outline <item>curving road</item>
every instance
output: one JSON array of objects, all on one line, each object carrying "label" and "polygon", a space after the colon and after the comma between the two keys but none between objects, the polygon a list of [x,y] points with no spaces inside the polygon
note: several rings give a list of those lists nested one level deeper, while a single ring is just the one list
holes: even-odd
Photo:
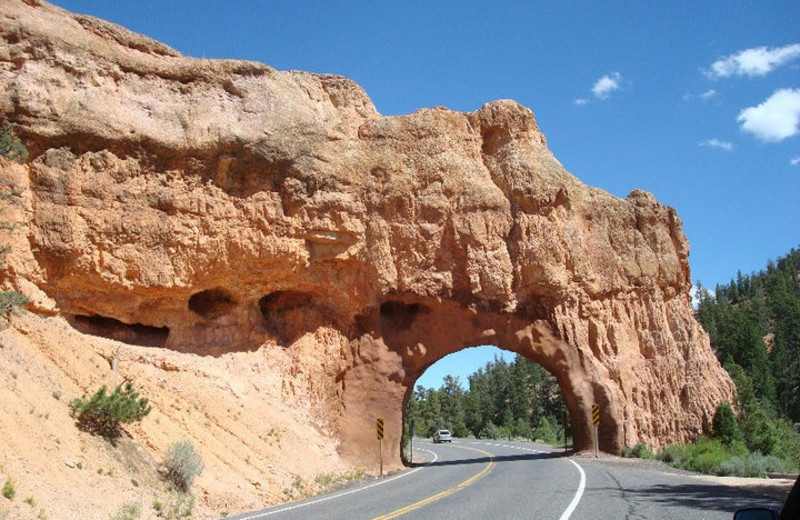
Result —
[{"label": "curving road", "polygon": [[730,520],[735,509],[749,505],[781,506],[777,501],[749,491],[718,484],[698,476],[667,470],[657,464],[612,458],[568,457],[550,447],[528,443],[456,440],[448,444],[435,444],[417,439],[414,444],[430,462],[425,465],[384,479],[362,484],[334,493],[229,518],[237,520],[286,520],[311,518],[325,520],[370,520],[450,518],[468,519],[534,519],[575,520],[604,518],[625,519],[683,519]]}]

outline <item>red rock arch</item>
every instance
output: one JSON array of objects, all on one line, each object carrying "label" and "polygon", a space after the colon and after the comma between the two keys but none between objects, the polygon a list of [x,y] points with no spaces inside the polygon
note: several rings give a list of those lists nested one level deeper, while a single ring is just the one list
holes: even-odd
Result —
[{"label": "red rock arch", "polygon": [[[659,359],[642,359],[639,355],[619,356],[631,347],[598,338],[594,318],[578,317],[574,322],[566,318],[571,313],[562,305],[547,316],[534,319],[476,310],[451,301],[443,302],[412,298],[389,299],[365,321],[368,331],[352,341],[353,351],[358,353],[357,362],[343,375],[343,396],[344,412],[340,419],[343,452],[360,463],[370,465],[376,456],[374,422],[379,416],[385,420],[385,442],[389,447],[385,455],[397,464],[402,431],[403,407],[418,377],[435,362],[447,355],[472,346],[492,344],[521,355],[541,365],[556,377],[569,412],[576,447],[580,450],[592,449],[591,406],[596,403],[601,407],[600,449],[610,453],[620,453],[623,446],[644,442],[653,447],[689,439],[709,428],[715,401],[726,396],[717,390],[719,382],[705,381],[702,374],[716,374],[716,359],[691,354],[696,348],[682,340],[683,333],[667,338],[660,335]],[[630,317],[613,324],[615,330],[610,336],[632,335],[647,343],[649,335],[638,329],[636,318]],[[687,321],[688,335],[695,341],[702,341],[705,333],[692,321]],[[672,312],[684,305],[676,301],[664,304]],[[702,376],[697,379],[684,377],[687,372]],[[651,317],[656,322],[669,318],[663,315]],[[649,399],[654,391],[660,396],[656,399]],[[660,373],[668,380],[652,377]],[[699,400],[687,402],[686,395]],[[645,399],[629,398],[641,394]]]},{"label": "red rock arch", "polygon": [[333,426],[347,458],[367,464],[376,416],[385,418],[389,450],[398,464],[403,398],[423,369],[445,355],[471,345],[492,343],[532,359],[556,375],[569,408],[578,447],[589,446],[589,409],[594,402],[603,408],[600,448],[613,453],[642,440],[652,447],[693,438],[709,428],[716,403],[733,400],[734,386],[710,350],[708,337],[694,320],[690,303],[689,247],[676,212],[640,189],[621,199],[579,182],[552,155],[531,111],[510,100],[495,101],[469,114],[438,107],[403,116],[382,117],[361,87],[340,76],[278,71],[260,63],[189,59],[161,44],[97,20],[87,21],[47,4],[0,2],[0,36],[15,64],[0,69],[0,91],[8,93],[0,111],[30,148],[30,163],[13,170],[27,184],[28,249],[14,273],[39,301],[52,300],[49,310],[70,316],[101,317],[90,326],[140,339],[143,330],[165,347],[207,356],[274,343],[290,349],[316,330],[334,331],[317,346],[331,355],[316,372],[321,387],[332,390],[319,414]]}]

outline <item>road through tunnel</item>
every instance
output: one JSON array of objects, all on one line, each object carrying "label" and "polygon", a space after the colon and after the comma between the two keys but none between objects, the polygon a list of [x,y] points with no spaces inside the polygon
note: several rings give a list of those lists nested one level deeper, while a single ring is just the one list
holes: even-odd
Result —
[{"label": "road through tunnel", "polygon": [[418,379],[429,367],[447,355],[475,346],[490,344],[515,353],[552,375],[565,405],[575,449],[588,450],[593,447],[592,405],[598,403],[603,407],[605,420],[600,432],[600,449],[607,452],[617,453],[621,452],[623,439],[620,417],[623,413],[608,396],[615,390],[601,376],[602,372],[573,346],[559,337],[558,332],[546,318],[524,319],[462,306],[456,302],[399,297],[386,300],[361,324],[367,329],[354,340],[358,360],[344,378],[344,413],[340,423],[343,454],[369,467],[377,461],[375,421],[379,418],[384,420],[384,456],[389,464],[400,465],[405,410]]},{"label": "road through tunnel", "polygon": [[572,446],[567,410],[556,378],[542,367],[526,358],[489,345],[465,349],[446,356],[429,367],[410,392],[405,408],[403,453],[404,461],[409,462],[411,437],[433,439],[436,431],[447,428],[455,438],[526,440],[562,447]]}]

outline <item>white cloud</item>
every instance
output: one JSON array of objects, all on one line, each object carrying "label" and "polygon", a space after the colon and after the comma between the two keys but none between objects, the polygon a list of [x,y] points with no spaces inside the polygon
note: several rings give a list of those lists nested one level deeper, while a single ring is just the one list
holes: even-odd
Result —
[{"label": "white cloud", "polygon": [[705,146],[715,148],[719,148],[729,152],[733,150],[733,144],[729,142],[720,140],[715,138],[713,138],[698,142],[698,146]]},{"label": "white cloud", "polygon": [[711,89],[707,91],[700,95],[700,98],[705,101],[713,98],[717,96],[718,92],[713,89]]},{"label": "white cloud", "polygon": [[714,294],[710,292],[707,288],[693,284],[692,285],[689,294],[690,294],[692,307],[694,310],[698,310],[701,301],[705,298],[709,298],[714,299]]},{"label": "white cloud", "polygon": [[741,129],[751,133],[764,142],[779,142],[798,133],[798,127],[800,123],[800,89],[778,89],[767,100],[755,107],[750,107],[741,111],[736,120],[741,123]]},{"label": "white cloud", "polygon": [[790,164],[793,166],[798,166],[796,165],[800,164],[800,156],[795,156],[790,160]]},{"label": "white cloud", "polygon": [[577,106],[581,106],[585,105],[590,101],[587,99],[583,98],[579,98],[574,101],[574,104]]},{"label": "white cloud", "polygon": [[777,48],[758,47],[744,50],[714,62],[709,70],[704,73],[711,78],[725,78],[733,75],[754,77],[766,75],[776,68],[800,57],[800,43]]},{"label": "white cloud", "polygon": [[593,86],[592,91],[595,96],[600,99],[607,99],[611,93],[621,88],[621,84],[622,78],[619,72],[615,72],[611,76],[605,75],[598,80]]}]

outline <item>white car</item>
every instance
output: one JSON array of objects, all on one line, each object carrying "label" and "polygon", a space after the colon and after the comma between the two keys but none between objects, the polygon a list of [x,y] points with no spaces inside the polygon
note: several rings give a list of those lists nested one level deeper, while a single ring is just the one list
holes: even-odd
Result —
[{"label": "white car", "polygon": [[452,438],[450,431],[446,429],[441,429],[436,431],[433,437],[433,443],[447,442],[451,442]]}]

